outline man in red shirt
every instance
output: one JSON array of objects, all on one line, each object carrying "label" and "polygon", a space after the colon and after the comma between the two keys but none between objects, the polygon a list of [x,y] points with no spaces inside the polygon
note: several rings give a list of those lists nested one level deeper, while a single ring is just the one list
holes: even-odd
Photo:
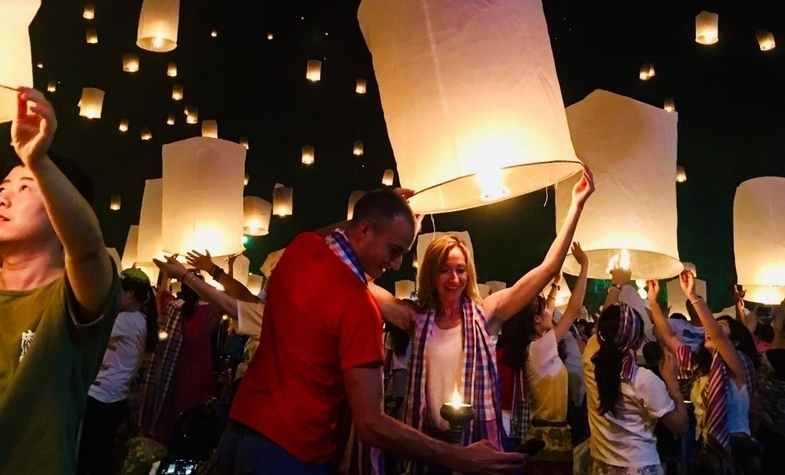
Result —
[{"label": "man in red shirt", "polygon": [[290,244],[270,279],[259,351],[251,363],[234,401],[230,416],[231,420],[218,449],[217,464],[221,473],[262,475],[275,474],[328,474],[337,460],[339,445],[339,413],[349,405],[357,434],[366,444],[407,457],[423,459],[459,472],[492,474],[511,473],[521,468],[522,455],[498,453],[488,443],[478,443],[468,447],[453,446],[433,439],[385,415],[382,410],[382,321],[380,311],[368,291],[366,277],[377,278],[387,269],[397,269],[414,240],[416,224],[412,212],[403,198],[392,191],[370,192],[356,204],[353,219],[345,228],[324,236],[314,233],[302,233]]}]

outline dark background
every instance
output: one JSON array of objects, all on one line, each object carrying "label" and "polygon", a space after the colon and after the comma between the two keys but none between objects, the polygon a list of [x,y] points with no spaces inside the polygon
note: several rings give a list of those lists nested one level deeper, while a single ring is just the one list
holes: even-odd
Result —
[{"label": "dark background", "polygon": [[[197,106],[200,119],[218,119],[221,138],[235,140],[244,135],[251,140],[246,164],[251,178],[245,193],[270,199],[274,182],[295,187],[294,217],[272,219],[270,235],[249,240],[246,248],[256,270],[267,253],[285,246],[297,232],[342,220],[351,190],[378,188],[384,168],[395,168],[369,55],[355,18],[359,0],[296,1],[182,0],[178,48],[167,54],[149,53],[134,47],[141,0],[96,0],[96,20],[83,20],[80,0],[45,0],[31,28],[34,63],[43,62],[43,69],[35,69],[35,86],[44,90],[49,79],[59,81],[57,92],[49,95],[57,108],[60,127],[53,150],[78,161],[94,182],[96,209],[108,244],[122,250],[129,225],[137,222],[145,178],[161,177],[161,144],[201,134],[199,125],[184,125],[183,105]],[[659,106],[672,95],[679,113],[679,163],[687,168],[689,182],[678,186],[679,247],[682,260],[696,263],[701,277],[709,281],[710,304],[715,310],[730,304],[729,288],[735,279],[732,239],[732,205],[735,186],[753,176],[784,175],[782,136],[784,23],[773,2],[597,2],[545,0],[545,9],[565,105],[571,105],[596,88],[603,88]],[[498,204],[435,217],[437,230],[468,229],[476,252],[480,280],[512,281],[540,261],[554,235],[553,199],[546,203],[545,190]],[[702,8],[720,13],[720,43],[709,47],[694,43],[694,17]],[[102,120],[92,121],[78,117],[76,104],[85,85],[106,90]],[[780,46],[766,53],[759,51],[754,32],[759,28],[773,31]],[[121,72],[121,55],[132,50],[141,56],[141,70],[134,75]],[[323,58],[322,82],[311,84],[305,80],[305,62]],[[303,144],[316,145],[316,163],[308,169],[300,164],[300,150]],[[646,83],[637,79],[641,63],[654,63],[657,76]],[[174,81],[185,85],[185,100],[178,103],[169,98]],[[92,23],[98,29],[99,45],[85,44],[85,28]],[[353,93],[357,77],[368,78],[368,92],[364,97]],[[179,77],[173,80],[164,75],[167,61],[177,61]],[[114,193],[122,194],[122,210],[109,211],[109,196]],[[386,282],[415,275],[408,262],[401,272],[385,277]],[[354,140],[365,142],[365,155],[358,159],[351,154]],[[154,139],[146,143],[138,139],[141,127],[150,127]],[[130,118],[130,130],[125,135],[116,130],[120,118]],[[168,113],[176,113],[177,125],[164,125]]]}]

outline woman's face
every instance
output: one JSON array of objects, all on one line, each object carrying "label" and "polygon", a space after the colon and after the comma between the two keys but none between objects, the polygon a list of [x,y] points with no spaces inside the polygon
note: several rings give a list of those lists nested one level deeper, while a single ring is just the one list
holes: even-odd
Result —
[{"label": "woman's face", "polygon": [[466,268],[467,264],[465,257],[461,249],[457,247],[453,247],[447,256],[446,260],[440,267],[437,276],[436,289],[441,302],[454,300],[461,297],[466,288],[468,277]]}]

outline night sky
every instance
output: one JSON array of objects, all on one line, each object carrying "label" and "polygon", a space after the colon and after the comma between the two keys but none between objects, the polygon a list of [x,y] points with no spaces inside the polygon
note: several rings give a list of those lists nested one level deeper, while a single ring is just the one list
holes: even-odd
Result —
[{"label": "night sky", "polygon": [[[139,50],[135,45],[140,0],[96,1],[96,20],[82,20],[83,3],[71,0],[45,0],[31,29],[34,62],[44,66],[35,70],[35,85],[42,90],[51,79],[59,82],[57,91],[49,95],[57,109],[60,127],[53,150],[78,162],[95,182],[95,205],[108,245],[122,248],[129,225],[137,223],[145,178],[161,177],[161,144],[201,134],[200,126],[184,124],[183,106],[198,106],[200,119],[218,119],[221,138],[251,140],[246,162],[251,181],[245,192],[270,200],[273,184],[279,182],[295,188],[294,217],[273,219],[269,236],[251,239],[247,246],[255,270],[267,253],[284,246],[297,232],[343,220],[350,191],[378,188],[384,169],[395,167],[369,55],[355,18],[359,1],[230,1],[182,0],[178,47],[173,53],[155,54]],[[710,304],[715,310],[730,305],[729,287],[735,280],[732,238],[732,206],[735,187],[749,177],[785,174],[783,135],[785,19],[774,12],[774,2],[634,2],[646,7],[633,12],[628,3],[545,0],[545,8],[565,106],[576,102],[596,88],[606,89],[661,107],[665,98],[674,97],[679,115],[679,164],[686,167],[689,182],[678,186],[679,248],[682,260],[696,263],[701,277],[709,281]],[[513,280],[540,261],[554,235],[553,200],[546,201],[544,191],[465,212],[434,216],[437,229],[467,229],[471,231],[481,280]],[[694,43],[694,17],[703,8],[720,14],[720,42],[712,47]],[[91,121],[78,117],[76,104],[83,86],[94,86],[106,90],[102,120]],[[779,44],[772,52],[760,52],[754,34],[759,28],[773,31]],[[322,81],[313,85],[304,79],[307,59],[323,59]],[[121,55],[136,51],[141,57],[141,71],[132,75],[121,71]],[[316,145],[316,163],[307,169],[299,162],[302,145]],[[637,71],[644,62],[656,67],[655,79],[640,82]],[[169,97],[174,82],[185,86],[185,101],[173,102]],[[92,25],[98,29],[99,45],[85,44],[85,27]],[[119,212],[109,211],[109,196],[120,193],[124,204]],[[368,78],[368,94],[354,94],[355,78]],[[180,74],[175,80],[165,76],[166,63],[176,61]],[[363,140],[366,154],[360,159],[351,155],[354,141]],[[154,139],[145,143],[139,139],[141,127],[150,127]],[[130,130],[123,135],[117,128],[120,118],[130,119]],[[409,265],[386,280],[415,275]],[[167,114],[176,113],[177,125],[164,125]]]}]

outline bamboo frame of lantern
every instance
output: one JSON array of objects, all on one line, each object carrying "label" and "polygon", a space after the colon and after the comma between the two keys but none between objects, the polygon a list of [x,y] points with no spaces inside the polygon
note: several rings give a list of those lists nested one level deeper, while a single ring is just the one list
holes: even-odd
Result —
[{"label": "bamboo frame of lantern", "polygon": [[172,87],[172,91],[171,98],[175,101],[181,101],[184,97],[184,87],[180,84],[174,84]]},{"label": "bamboo frame of lantern", "polygon": [[87,27],[85,31],[85,40],[87,44],[98,44],[99,40],[97,31],[95,27]]},{"label": "bamboo frame of lantern", "polygon": [[390,169],[386,169],[384,172],[382,179],[382,184],[385,186],[392,186],[394,182],[394,170]]},{"label": "bamboo frame of lantern", "polygon": [[110,198],[110,205],[109,207],[111,211],[119,211],[121,208],[122,200],[120,195],[118,194],[113,194]]},{"label": "bamboo frame of lantern", "polygon": [[321,81],[322,65],[322,61],[318,60],[308,60],[306,70],[306,79],[311,82],[315,83]]},{"label": "bamboo frame of lantern", "polygon": [[756,33],[756,37],[759,47],[759,49],[764,52],[772,50],[776,47],[776,43],[775,38],[773,33],[769,31],[759,31]]},{"label": "bamboo frame of lantern", "polygon": [[152,139],[152,133],[149,128],[143,128],[140,133],[140,137],[142,141],[148,141]]},{"label": "bamboo frame of lantern", "polygon": [[674,99],[672,98],[666,98],[664,102],[663,109],[668,112],[676,112],[676,108]]},{"label": "bamboo frame of lantern", "polygon": [[89,3],[84,5],[83,9],[82,18],[86,20],[94,20],[95,18],[95,6],[91,3]]},{"label": "bamboo frame of lantern", "polygon": [[275,183],[273,191],[273,215],[281,217],[289,216],[293,214],[293,189],[285,186],[279,183]]},{"label": "bamboo frame of lantern", "polygon": [[201,129],[202,137],[214,138],[218,139],[218,125],[216,120],[203,120],[202,122]]},{"label": "bamboo frame of lantern", "polygon": [[312,165],[315,161],[316,156],[315,147],[311,145],[306,145],[302,147],[301,156],[301,163],[308,166]]},{"label": "bamboo frame of lantern", "polygon": [[245,196],[243,199],[243,210],[244,218],[243,231],[245,235],[254,236],[264,236],[269,233],[269,229],[272,211],[272,203],[255,196]]},{"label": "bamboo frame of lantern", "polygon": [[401,280],[395,282],[394,286],[395,290],[395,297],[398,299],[411,299],[415,295],[416,289],[416,285],[414,281],[410,280]]},{"label": "bamboo frame of lantern", "polygon": [[118,130],[123,133],[127,132],[129,129],[129,123],[128,119],[121,119],[118,125]]},{"label": "bamboo frame of lantern", "polygon": [[102,114],[102,107],[105,94],[103,90],[96,88],[86,87],[88,88],[83,88],[81,98],[78,104],[80,116],[90,119],[100,119]]},{"label": "bamboo frame of lantern", "polygon": [[687,180],[687,175],[686,170],[684,166],[678,166],[677,168],[676,181],[678,183],[685,183]]},{"label": "bamboo frame of lantern", "polygon": [[138,55],[134,53],[128,53],[123,55],[122,62],[122,68],[124,72],[135,73],[139,71],[140,67],[140,60]]},{"label": "bamboo frame of lantern", "polygon": [[718,14],[707,11],[702,11],[696,16],[695,23],[695,41],[700,44],[705,45],[711,45],[716,44],[719,40],[719,29]]},{"label": "bamboo frame of lantern", "polygon": [[[3,25],[0,31],[0,42],[3,46],[3,58],[0,64],[0,83],[12,87],[22,86],[33,87],[32,59],[30,37],[30,25],[40,6],[40,0],[8,0],[0,3],[0,14],[3,19]],[[0,123],[13,120],[17,114],[18,104],[16,91],[0,88]]]},{"label": "bamboo frame of lantern", "polygon": [[178,71],[177,64],[174,62],[169,62],[167,65],[167,69],[166,73],[167,77],[174,78],[178,77]]},{"label": "bamboo frame of lantern", "polygon": [[168,52],[173,50],[177,47],[180,0],[144,0],[140,11],[137,34],[137,46],[145,50],[155,52]]},{"label": "bamboo frame of lantern", "polygon": [[348,199],[347,210],[347,220],[352,220],[353,218],[354,209],[356,204],[366,193],[365,191],[352,191]]},{"label": "bamboo frame of lantern", "polygon": [[361,141],[355,141],[353,145],[353,150],[352,152],[354,156],[359,157],[364,155],[364,143]]},{"label": "bamboo frame of lantern", "polygon": [[367,91],[367,82],[365,79],[359,78],[356,80],[355,89],[355,93],[359,95],[365,95]]}]

